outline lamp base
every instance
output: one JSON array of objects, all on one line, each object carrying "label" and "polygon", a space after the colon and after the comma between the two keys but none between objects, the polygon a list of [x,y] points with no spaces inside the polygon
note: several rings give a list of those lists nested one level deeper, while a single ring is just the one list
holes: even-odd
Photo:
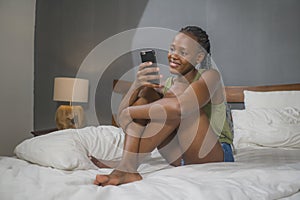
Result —
[{"label": "lamp base", "polygon": [[76,128],[82,128],[84,125],[84,112],[82,107],[80,106],[62,105],[58,107],[55,117],[56,123],[57,128],[61,130],[61,129]]}]

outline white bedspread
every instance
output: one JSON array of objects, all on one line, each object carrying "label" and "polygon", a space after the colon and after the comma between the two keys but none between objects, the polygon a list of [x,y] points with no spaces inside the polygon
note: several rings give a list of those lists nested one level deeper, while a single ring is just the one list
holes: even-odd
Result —
[{"label": "white bedspread", "polygon": [[154,199],[165,200],[221,199],[234,199],[238,200],[249,199],[277,199],[284,198],[289,199],[293,195],[297,198],[300,187],[300,150],[274,149],[238,149],[235,163],[215,163],[177,167],[171,167],[159,170],[155,169],[155,163],[162,163],[161,159],[154,160],[151,164],[141,166],[141,171],[149,171],[146,173],[142,173],[144,180],[119,186],[112,186],[100,187],[92,184],[97,173],[109,173],[110,169],[64,171],[32,164],[22,160],[11,157],[0,157],[0,200],[6,200],[17,199],[24,200],[28,199],[33,200],[64,200],[69,199],[76,200],[80,200],[84,199],[89,200],[115,200],[119,199],[126,200]]}]

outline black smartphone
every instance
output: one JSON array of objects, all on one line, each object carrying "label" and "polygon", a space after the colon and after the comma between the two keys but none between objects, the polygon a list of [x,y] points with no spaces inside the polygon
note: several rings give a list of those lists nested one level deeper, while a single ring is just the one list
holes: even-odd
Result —
[{"label": "black smartphone", "polygon": [[[142,63],[146,62],[150,62],[151,60],[152,64],[152,65],[148,67],[155,67],[156,69],[157,65],[157,62],[155,52],[154,50],[143,50],[145,51],[141,51],[140,54]],[[160,80],[159,79],[156,79],[148,81],[154,84],[159,84],[160,82]],[[158,72],[152,72],[154,73],[150,73],[147,75],[158,75]]]}]

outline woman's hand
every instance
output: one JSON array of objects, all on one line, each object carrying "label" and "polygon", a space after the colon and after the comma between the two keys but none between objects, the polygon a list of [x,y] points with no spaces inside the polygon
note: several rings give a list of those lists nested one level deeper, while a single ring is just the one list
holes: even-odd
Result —
[{"label": "woman's hand", "polygon": [[[150,83],[149,81],[155,79],[159,79],[163,77],[160,75],[150,75],[149,73],[159,72],[159,68],[155,67],[148,67],[153,64],[150,62],[146,62],[139,65],[139,71],[137,72],[136,79],[130,89],[121,102],[118,112],[118,117],[117,121],[120,127],[122,127],[124,131],[128,124],[134,120],[130,117],[128,107],[130,106],[147,104],[156,100],[162,98],[161,91],[158,90],[164,86]],[[141,122],[136,120],[134,121],[142,125],[147,123]]]},{"label": "woman's hand", "polygon": [[[163,86],[155,84],[154,84],[150,82],[151,80],[160,79],[162,78],[162,75],[159,75],[159,68],[157,67],[149,67],[154,63],[150,62],[145,62],[141,64],[140,63],[139,69],[137,73],[135,82],[134,83],[136,84],[136,88],[143,86],[154,88],[160,88]],[[158,73],[154,75],[153,75],[150,73]]]}]

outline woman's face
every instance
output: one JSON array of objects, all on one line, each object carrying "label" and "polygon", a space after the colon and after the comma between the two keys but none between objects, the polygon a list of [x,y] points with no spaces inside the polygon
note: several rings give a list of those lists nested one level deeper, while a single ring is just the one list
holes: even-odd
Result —
[{"label": "woman's face", "polygon": [[178,33],[175,37],[170,47],[168,55],[169,65],[170,69],[170,73],[180,75],[184,75],[188,72],[192,70],[196,64],[200,63],[203,59],[204,58],[204,54],[201,50],[200,45],[192,38],[194,37],[183,33]]}]

